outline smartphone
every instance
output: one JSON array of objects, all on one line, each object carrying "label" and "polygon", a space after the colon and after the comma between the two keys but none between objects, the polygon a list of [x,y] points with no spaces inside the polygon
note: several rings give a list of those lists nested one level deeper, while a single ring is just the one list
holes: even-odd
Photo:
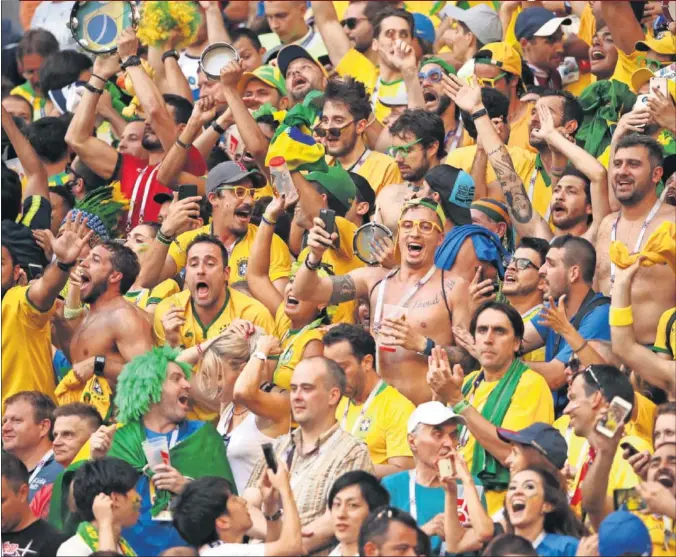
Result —
[{"label": "smartphone", "polygon": [[28,279],[32,281],[37,279],[41,277],[44,271],[43,266],[36,264],[28,263]]},{"label": "smartphone", "polygon": [[191,184],[184,184],[178,186],[178,200],[182,200],[190,197],[194,197],[198,196],[198,190],[197,185]]},{"label": "smartphone", "polygon": [[98,377],[104,377],[104,372],[106,360],[105,356],[96,356],[94,364],[94,375]]},{"label": "smartphone", "polygon": [[438,466],[440,478],[451,477],[455,477],[456,475],[455,460],[451,457],[450,457],[439,460]]},{"label": "smartphone", "polygon": [[335,211],[328,209],[321,209],[319,216],[322,221],[323,221],[325,229],[330,235],[334,232],[335,224],[335,218],[336,214]]},{"label": "smartphone", "polygon": [[620,446],[624,451],[628,451],[629,457],[635,456],[635,455],[639,453],[638,449],[635,448],[631,443],[627,442],[624,442],[620,444]]},{"label": "smartphone", "polygon": [[261,445],[263,452],[267,465],[267,467],[271,469],[273,473],[277,473],[277,462],[273,448],[272,443],[265,443]]},{"label": "smartphone", "polygon": [[596,430],[607,437],[612,438],[619,427],[624,423],[627,416],[632,410],[632,405],[621,397],[615,396],[611,402],[606,415],[596,426]]},{"label": "smartphone", "polygon": [[660,91],[663,96],[669,99],[668,88],[668,83],[666,77],[651,77],[650,80],[650,90],[651,94],[656,89]]},{"label": "smartphone", "polygon": [[635,488],[631,488],[627,489],[617,489],[613,491],[613,501],[615,510],[622,509],[631,512],[646,510],[647,506],[645,502],[638,493]]}]

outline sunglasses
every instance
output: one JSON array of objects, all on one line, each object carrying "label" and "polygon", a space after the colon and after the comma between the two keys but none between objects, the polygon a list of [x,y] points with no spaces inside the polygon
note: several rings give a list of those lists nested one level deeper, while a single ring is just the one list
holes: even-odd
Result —
[{"label": "sunglasses", "polygon": [[217,189],[217,191],[228,190],[233,191],[235,195],[238,199],[243,199],[250,195],[253,198],[256,190],[255,188],[250,188],[243,186],[222,186]]},{"label": "sunglasses", "polygon": [[428,220],[419,220],[401,219],[398,223],[400,229],[407,232],[412,231],[415,226],[422,234],[427,235],[431,234],[436,228],[440,233],[444,233],[441,228],[438,224]]},{"label": "sunglasses", "polygon": [[522,271],[526,270],[531,265],[535,270],[539,270],[539,268],[527,258],[512,258],[506,266],[512,265],[513,263],[517,270]]},{"label": "sunglasses", "polygon": [[344,19],[340,22],[342,27],[346,27],[350,30],[354,30],[360,21],[364,21],[368,19],[364,17],[360,18],[354,17],[350,17]]},{"label": "sunglasses", "polygon": [[440,82],[444,74],[439,68],[434,68],[427,72],[419,72],[418,77],[420,82],[423,83],[426,79],[431,83],[436,83]]},{"label": "sunglasses", "polygon": [[347,123],[340,127],[325,128],[320,125],[313,130],[316,135],[322,138],[327,137],[327,136],[331,138],[336,139],[340,137],[342,133],[342,131],[355,122],[354,120]]},{"label": "sunglasses", "polygon": [[485,78],[475,77],[478,83],[482,87],[488,87],[493,88],[495,87],[495,83],[502,79],[506,77],[507,73],[503,72],[494,78]]},{"label": "sunglasses", "polygon": [[664,62],[644,56],[637,56],[637,62],[639,66],[643,63],[649,69],[654,72],[669,64],[671,62]]},{"label": "sunglasses", "polygon": [[388,149],[388,153],[391,157],[395,158],[396,156],[400,154],[404,157],[408,156],[413,146],[418,144],[423,141],[423,137],[412,142],[399,146],[393,146]]}]

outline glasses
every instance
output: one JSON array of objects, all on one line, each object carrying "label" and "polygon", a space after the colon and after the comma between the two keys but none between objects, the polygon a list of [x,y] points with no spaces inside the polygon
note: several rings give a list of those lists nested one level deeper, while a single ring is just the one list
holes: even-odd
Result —
[{"label": "glasses", "polygon": [[431,221],[427,220],[415,220],[403,219],[399,220],[398,224],[401,230],[409,232],[415,227],[424,235],[428,235],[432,233],[435,228],[441,233],[443,233],[441,227],[437,224]]},{"label": "glasses", "polygon": [[222,186],[218,188],[217,187],[217,191],[228,190],[233,191],[235,195],[238,199],[243,199],[250,195],[253,198],[255,193],[255,188],[250,188],[243,186]]},{"label": "glasses", "polygon": [[514,264],[517,270],[522,271],[526,270],[531,265],[535,270],[539,270],[539,268],[527,258],[512,258],[507,264],[508,267]]},{"label": "glasses", "polygon": [[342,131],[355,122],[354,120],[347,123],[340,127],[322,128],[321,124],[314,129],[314,133],[318,136],[322,138],[328,136],[331,138],[336,139],[340,137],[342,133]]},{"label": "glasses", "polygon": [[493,88],[495,87],[495,83],[502,79],[506,77],[507,73],[503,72],[494,78],[482,78],[474,76],[481,87],[488,87]]},{"label": "glasses", "polygon": [[440,82],[444,74],[439,68],[434,68],[427,72],[419,72],[418,76],[421,83],[427,80],[431,83],[436,83]]},{"label": "glasses", "polygon": [[395,158],[396,156],[400,154],[404,157],[408,156],[413,146],[414,146],[422,142],[424,140],[421,138],[412,142],[399,146],[393,146],[388,149],[388,153],[391,157]]},{"label": "glasses", "polygon": [[364,17],[359,18],[357,17],[350,17],[344,19],[340,22],[342,27],[346,27],[350,30],[354,30],[360,21],[364,21],[368,19]]},{"label": "glasses", "polygon": [[644,56],[637,56],[637,62],[639,66],[643,63],[648,69],[654,72],[669,64],[669,62],[664,62]]}]

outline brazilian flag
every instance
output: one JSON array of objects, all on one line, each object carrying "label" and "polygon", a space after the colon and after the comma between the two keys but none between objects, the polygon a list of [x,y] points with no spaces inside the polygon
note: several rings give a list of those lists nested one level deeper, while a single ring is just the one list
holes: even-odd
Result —
[{"label": "brazilian flag", "polygon": [[82,4],[76,15],[77,21],[75,32],[78,39],[88,48],[95,51],[105,51],[115,47],[118,35],[125,29],[132,25],[132,14],[129,1],[108,1],[94,0]]}]

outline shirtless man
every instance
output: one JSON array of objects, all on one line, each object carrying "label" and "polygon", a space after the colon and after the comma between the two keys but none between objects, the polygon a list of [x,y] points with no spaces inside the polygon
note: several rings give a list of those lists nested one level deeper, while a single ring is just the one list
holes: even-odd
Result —
[{"label": "shirtless man", "polygon": [[142,310],[125,300],[124,295],[134,282],[139,272],[138,259],[131,249],[114,242],[105,242],[93,248],[80,266],[81,302],[91,305],[89,311],[76,331],[70,345],[70,353],[74,373],[83,384],[93,375],[96,356],[105,357],[103,373],[113,390],[119,374],[126,363],[134,357],[150,350],[153,346],[152,329]]},{"label": "shirtless man", "polygon": [[[370,267],[357,269],[345,275],[320,278],[314,270],[335,234],[331,236],[325,231],[321,219],[314,218],[315,226],[311,229],[308,238],[309,254],[305,264],[299,270],[294,281],[294,292],[299,299],[328,304],[334,304],[358,298],[369,299],[371,328],[378,342],[378,366],[382,377],[416,405],[431,400],[432,393],[425,380],[429,354],[435,343],[444,346],[453,362],[471,366],[471,359],[463,349],[452,345],[454,341],[451,325],[468,323],[470,317],[468,308],[469,292],[466,281],[453,278],[433,266],[435,248],[442,243],[445,217],[437,204],[431,199],[409,201],[402,212],[397,243],[402,255],[401,267],[393,272],[381,267]],[[392,309],[406,317],[387,318],[388,314],[393,316]]]},{"label": "shirtless man", "polygon": [[[597,245],[596,289],[606,295],[610,295],[615,272],[609,257],[610,245],[614,238],[624,243],[631,253],[639,252],[653,233],[665,222],[676,222],[676,214],[673,207],[660,201],[657,197],[655,189],[663,174],[663,148],[653,139],[643,135],[632,134],[619,141],[609,167],[611,186],[621,206],[620,211],[608,215],[601,223],[598,234]],[[632,284],[631,297],[634,316],[634,330],[637,342],[652,346],[655,340],[657,324],[663,312],[676,305],[676,290],[674,286],[673,271],[668,265],[655,265],[641,268]]]}]

